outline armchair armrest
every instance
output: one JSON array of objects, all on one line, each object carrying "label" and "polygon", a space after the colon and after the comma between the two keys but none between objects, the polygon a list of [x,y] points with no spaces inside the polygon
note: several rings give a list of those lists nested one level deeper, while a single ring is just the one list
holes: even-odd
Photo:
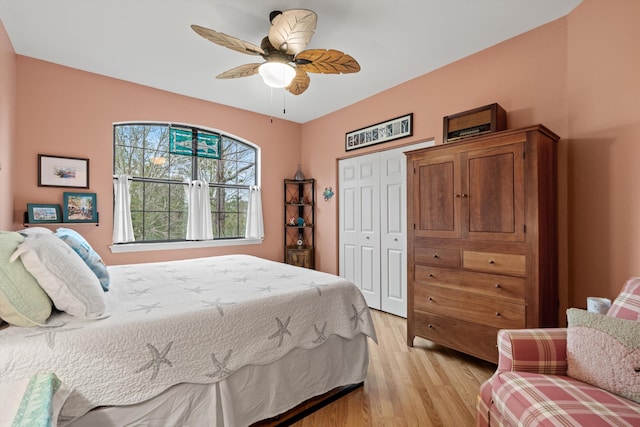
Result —
[{"label": "armchair armrest", "polygon": [[498,332],[498,339],[499,361],[496,373],[504,371],[519,371],[553,375],[566,375],[567,367],[566,349],[567,337],[567,328],[541,328],[539,329],[503,329]]}]

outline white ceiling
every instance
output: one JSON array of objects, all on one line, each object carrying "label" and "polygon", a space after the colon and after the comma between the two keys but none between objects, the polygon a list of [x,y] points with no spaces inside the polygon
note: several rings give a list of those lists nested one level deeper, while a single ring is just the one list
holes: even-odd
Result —
[{"label": "white ceiling", "polygon": [[[317,0],[0,0],[0,16],[17,54],[23,55],[107,76],[301,123],[320,117],[568,14],[582,0]],[[192,31],[189,25],[198,24],[258,45],[268,31],[270,11],[301,8],[314,10],[318,16],[317,28],[308,48],[333,48],[352,55],[361,65],[360,73],[344,75],[310,74],[311,84],[307,91],[297,96],[266,86],[258,75],[232,80],[218,80],[213,77],[223,71],[249,62],[261,62],[262,58],[235,52],[207,41]]]}]

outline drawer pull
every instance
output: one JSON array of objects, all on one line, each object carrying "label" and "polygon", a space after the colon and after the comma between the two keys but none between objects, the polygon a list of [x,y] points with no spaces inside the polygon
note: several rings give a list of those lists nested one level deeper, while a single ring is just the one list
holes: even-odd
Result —
[{"label": "drawer pull", "polygon": [[495,260],[491,259],[487,262],[490,264],[495,264]]},{"label": "drawer pull", "polygon": [[467,194],[463,193],[462,196],[463,198],[467,198],[469,196]]},{"label": "drawer pull", "polygon": [[494,286],[496,287],[494,288],[501,288],[501,285],[498,283],[497,282]]},{"label": "drawer pull", "polygon": [[462,197],[459,195],[461,194],[456,193],[455,192],[455,197],[458,198]]},{"label": "drawer pull", "polygon": [[433,254],[433,258],[437,258],[435,259],[439,258],[438,254]]},{"label": "drawer pull", "polygon": [[428,328],[433,329],[433,325],[432,324],[428,324]]},{"label": "drawer pull", "polygon": [[432,297],[428,297],[429,302],[430,301],[433,301],[433,298]]},{"label": "drawer pull", "polygon": [[501,316],[500,312],[496,312],[495,315],[497,316]]},{"label": "drawer pull", "polygon": [[429,273],[428,276],[429,278],[433,278],[435,276],[431,273]]}]

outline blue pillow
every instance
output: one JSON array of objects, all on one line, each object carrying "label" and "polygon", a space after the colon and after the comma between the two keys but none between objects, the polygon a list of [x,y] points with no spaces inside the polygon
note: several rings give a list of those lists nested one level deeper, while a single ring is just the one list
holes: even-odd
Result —
[{"label": "blue pillow", "polygon": [[71,229],[65,228],[58,228],[55,234],[72,248],[90,268],[97,277],[104,291],[108,291],[110,280],[108,271],[100,256],[79,233]]}]

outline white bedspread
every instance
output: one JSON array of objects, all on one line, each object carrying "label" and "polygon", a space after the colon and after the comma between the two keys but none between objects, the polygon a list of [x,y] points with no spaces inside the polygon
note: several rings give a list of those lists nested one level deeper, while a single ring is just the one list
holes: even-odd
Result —
[{"label": "white bedspread", "polygon": [[6,382],[27,378],[37,372],[54,372],[66,386],[73,390],[62,410],[61,420],[71,420],[99,405],[122,405],[144,401],[179,383],[213,383],[225,378],[243,366],[271,363],[295,348],[315,348],[333,334],[348,338],[364,333],[376,341],[375,331],[366,302],[356,286],[337,276],[245,255],[231,255],[171,262],[127,265],[109,267],[111,286],[106,296],[110,317],[101,320],[83,321],[64,314],[56,314],[48,322],[63,326],[46,328],[27,328],[11,327],[0,331],[0,380]]}]

